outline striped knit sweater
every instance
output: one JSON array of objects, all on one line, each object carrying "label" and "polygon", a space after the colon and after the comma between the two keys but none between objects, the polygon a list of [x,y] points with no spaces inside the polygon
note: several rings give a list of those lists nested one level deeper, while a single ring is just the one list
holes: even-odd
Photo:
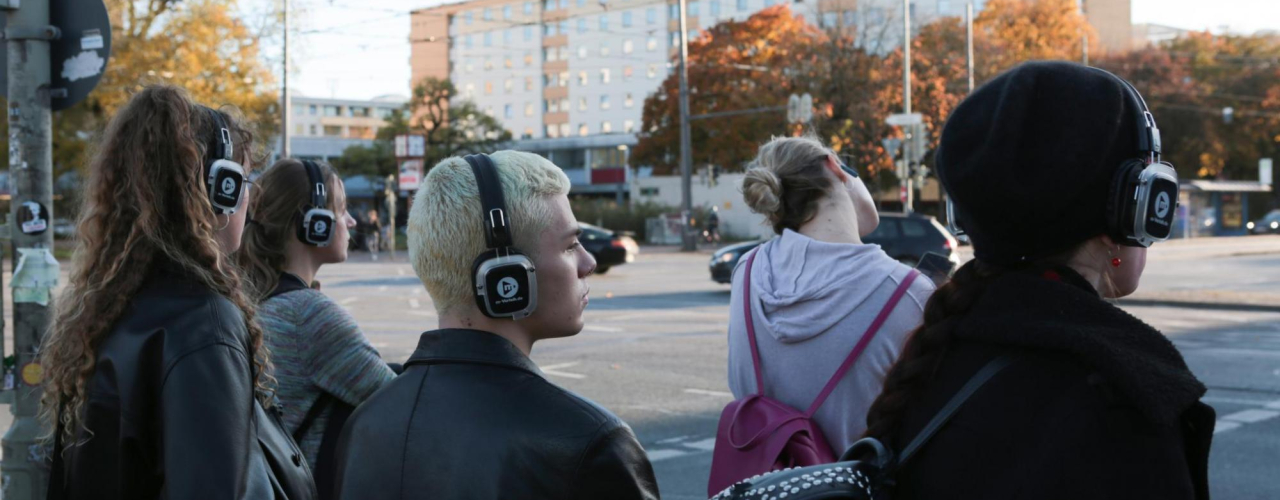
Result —
[{"label": "striped knit sweater", "polygon": [[[323,391],[356,407],[395,376],[346,311],[318,290],[304,289],[281,294],[260,303],[257,318],[264,332],[264,340],[269,346],[278,384],[277,394],[282,404],[283,418],[287,431],[293,433]],[[331,406],[319,415],[298,444],[310,465],[315,466],[324,430],[332,410]]]}]

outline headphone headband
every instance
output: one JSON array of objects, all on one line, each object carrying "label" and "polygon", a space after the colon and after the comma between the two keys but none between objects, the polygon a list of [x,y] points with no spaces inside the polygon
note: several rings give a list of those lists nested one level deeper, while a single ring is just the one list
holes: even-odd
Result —
[{"label": "headphone headband", "polygon": [[310,193],[312,207],[323,209],[327,208],[327,189],[323,181],[323,172],[316,163],[311,160],[303,159],[302,162],[306,171],[311,186]]},{"label": "headphone headband", "polygon": [[219,159],[233,160],[234,145],[230,130],[221,112],[206,106],[202,106],[211,114],[215,127],[213,134],[214,138],[209,144],[209,148],[207,154],[210,163]]},{"label": "headphone headband", "polygon": [[1161,151],[1161,137],[1155,120],[1144,99],[1134,86],[1126,80],[1105,70],[1093,68],[1108,75],[1120,83],[1125,94],[1129,96],[1130,103],[1134,105],[1136,113],[1136,118],[1138,149],[1144,159],[1148,164],[1160,161]]},{"label": "headphone headband", "polygon": [[489,156],[484,154],[475,154],[463,158],[471,167],[476,180],[483,211],[482,215],[487,248],[495,249],[513,246],[513,240],[510,225],[509,213],[506,208],[504,196],[496,167]]}]

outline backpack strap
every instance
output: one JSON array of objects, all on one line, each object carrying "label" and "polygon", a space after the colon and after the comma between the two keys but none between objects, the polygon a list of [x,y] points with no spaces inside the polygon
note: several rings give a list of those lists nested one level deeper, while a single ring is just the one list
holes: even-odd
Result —
[{"label": "backpack strap", "polygon": [[321,413],[336,400],[333,396],[326,392],[322,391],[320,395],[310,408],[293,433],[294,442],[300,443],[307,432]]},{"label": "backpack strap", "polygon": [[849,355],[831,378],[806,412],[806,416],[812,417],[829,396],[871,341],[897,306],[912,284],[920,274],[916,270],[912,269],[895,290],[888,302],[881,310]]},{"label": "backpack strap", "polygon": [[970,379],[914,438],[897,459],[895,466],[899,467],[906,462],[940,429],[967,400],[971,396],[995,375],[1012,362],[1011,358],[1007,356],[999,356],[989,362],[974,375]]},{"label": "backpack strap", "polygon": [[299,290],[311,289],[302,279],[291,273],[285,272],[281,272],[277,285],[263,300],[269,299],[279,295]]},{"label": "backpack strap", "polygon": [[747,259],[744,279],[743,296],[743,302],[744,316],[750,347],[756,384],[756,394],[763,395],[763,385],[762,374],[760,368],[760,359],[750,306],[751,294],[751,277],[754,260],[759,250],[758,246]]}]

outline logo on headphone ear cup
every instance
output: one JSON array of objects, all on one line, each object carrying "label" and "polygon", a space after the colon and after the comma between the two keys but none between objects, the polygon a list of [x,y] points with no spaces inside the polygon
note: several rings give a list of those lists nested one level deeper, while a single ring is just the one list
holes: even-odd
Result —
[{"label": "logo on headphone ear cup", "polygon": [[321,220],[316,221],[314,226],[313,231],[318,234],[323,234],[327,233],[328,227],[325,221]]},{"label": "logo on headphone ear cup", "polygon": [[497,289],[499,296],[505,299],[509,299],[513,297],[519,292],[520,288],[519,284],[513,277],[505,277],[499,281]]},{"label": "logo on headphone ear cup", "polygon": [[235,192],[236,184],[234,180],[230,178],[223,179],[221,189],[224,194],[230,196]]},{"label": "logo on headphone ear cup", "polygon": [[1163,219],[1167,216],[1170,208],[1170,197],[1168,193],[1163,191],[1158,193],[1155,204],[1156,217]]}]

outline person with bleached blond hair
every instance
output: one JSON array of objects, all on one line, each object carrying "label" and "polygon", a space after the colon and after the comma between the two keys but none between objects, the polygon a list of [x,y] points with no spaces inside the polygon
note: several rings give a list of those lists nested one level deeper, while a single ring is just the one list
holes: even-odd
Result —
[{"label": "person with bleached blond hair", "polygon": [[446,498],[489,499],[655,499],[659,496],[651,465],[630,428],[609,411],[548,381],[529,357],[535,341],[580,333],[589,290],[586,280],[596,263],[577,240],[580,230],[568,202],[569,181],[563,172],[548,160],[534,154],[504,151],[492,154],[449,158],[436,165],[427,175],[414,200],[408,223],[409,254],[413,267],[431,297],[439,318],[438,328],[422,334],[416,352],[407,360],[403,374],[356,409],[338,442],[337,498],[422,499]]}]

